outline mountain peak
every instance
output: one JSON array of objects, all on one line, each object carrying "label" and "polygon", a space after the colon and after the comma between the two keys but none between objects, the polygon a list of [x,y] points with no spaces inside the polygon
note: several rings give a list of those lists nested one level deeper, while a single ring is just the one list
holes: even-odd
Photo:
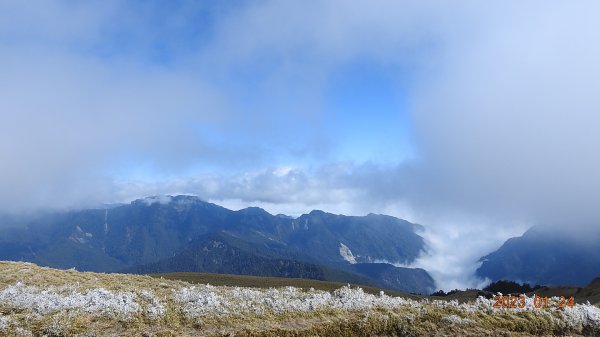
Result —
[{"label": "mountain peak", "polygon": [[153,195],[155,196],[150,196],[139,199],[137,199],[131,202],[131,204],[136,204],[141,205],[145,204],[146,206],[150,206],[156,203],[163,205],[168,204],[172,201],[173,197],[169,195]]},{"label": "mountain peak", "polygon": [[247,215],[267,215],[272,216],[270,213],[263,209],[259,207],[253,207],[255,206],[251,207],[248,207],[240,210],[237,212]]},{"label": "mountain peak", "polygon": [[180,204],[185,203],[183,204],[192,203],[205,203],[207,202],[203,200],[197,196],[193,195],[178,195],[174,197],[172,197],[172,201]]},{"label": "mountain peak", "polygon": [[178,195],[174,196],[168,195],[154,195],[134,200],[130,204],[134,204],[150,206],[154,204],[167,205],[173,203],[182,204],[205,203],[205,201],[201,199],[197,196],[191,195]]},{"label": "mountain peak", "polygon": [[321,210],[313,210],[308,214],[311,216],[321,216],[326,215],[331,213],[329,213],[325,212]]}]

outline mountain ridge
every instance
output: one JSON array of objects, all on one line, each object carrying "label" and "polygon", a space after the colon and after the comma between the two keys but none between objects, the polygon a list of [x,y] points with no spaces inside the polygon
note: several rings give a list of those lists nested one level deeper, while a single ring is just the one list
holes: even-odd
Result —
[{"label": "mountain ridge", "polygon": [[[23,221],[15,226],[0,226],[0,259],[27,261],[47,266],[66,269],[74,267],[78,270],[108,272],[127,270],[160,269],[162,273],[176,270],[164,270],[165,266],[182,266],[183,259],[193,266],[195,262],[204,261],[201,269],[198,264],[192,271],[219,272],[220,268],[216,262],[238,266],[239,270],[227,269],[227,273],[241,273],[245,270],[258,275],[320,278],[326,272],[351,278],[369,279],[372,284],[381,284],[377,274],[368,275],[357,271],[339,249],[344,245],[357,263],[369,263],[383,260],[409,263],[415,260],[424,248],[424,241],[416,232],[420,226],[398,218],[382,215],[353,216],[337,215],[316,209],[296,218],[271,214],[262,208],[250,207],[234,211],[189,195],[177,196],[154,196],[135,200],[128,204],[105,209],[89,209],[56,213],[29,221]],[[237,242],[230,246],[230,250],[218,253],[198,250],[196,239],[219,232],[227,235],[229,242]],[[424,282],[420,288],[411,287],[411,291],[427,293],[433,291],[434,284],[428,274],[412,270]],[[243,254],[244,258],[255,263],[252,268],[234,261],[232,253]],[[385,286],[397,290],[405,290],[400,279],[397,283]],[[164,267],[151,266],[158,263]],[[271,256],[263,255],[266,250]],[[248,250],[240,247],[254,247]]]},{"label": "mountain ridge", "polygon": [[486,278],[496,281],[504,279],[533,284],[543,284],[553,286],[577,286],[582,287],[588,284],[600,274],[600,233],[589,231],[586,237],[582,237],[580,233],[575,233],[567,228],[534,226],[526,231],[522,236],[510,238],[500,247],[495,251],[480,258],[481,265],[476,272],[479,277]]}]

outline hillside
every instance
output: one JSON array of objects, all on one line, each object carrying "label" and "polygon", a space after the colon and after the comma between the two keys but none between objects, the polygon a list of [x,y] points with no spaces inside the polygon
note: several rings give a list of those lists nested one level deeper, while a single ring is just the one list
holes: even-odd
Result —
[{"label": "hillside", "polygon": [[296,218],[271,214],[262,209],[254,207],[233,211],[191,196],[163,196],[139,199],[127,204],[104,208],[39,214],[33,217],[3,217],[0,226],[0,259],[31,262],[46,266],[65,269],[74,268],[81,271],[146,273],[169,272],[204,272],[304,278],[371,284],[387,288],[418,293],[429,293],[435,289],[433,280],[423,270],[397,269],[390,265],[396,276],[384,280],[378,273],[363,273],[352,265],[384,260],[402,263],[411,263],[424,248],[424,239],[415,233],[422,227],[403,220],[383,215],[352,216],[336,215],[316,210]]},{"label": "hillside", "polygon": [[[558,297],[563,296],[566,298],[573,297],[575,303],[586,304],[587,302],[600,308],[600,276],[585,287],[562,286],[554,287],[542,286],[532,291],[526,292],[525,294],[530,297],[540,296],[543,297]],[[487,290],[468,289],[470,290],[457,290],[451,291],[447,296],[431,296],[431,298],[450,300],[456,300],[462,303],[476,300],[478,296],[483,296],[487,298],[492,298],[497,295],[497,291],[504,294],[521,294],[521,292],[508,290],[509,289],[491,291]]]},{"label": "hillside", "polygon": [[600,276],[584,287],[570,287],[566,286],[554,287],[543,287],[535,291],[535,293],[541,296],[563,296],[568,297],[573,296],[576,303],[586,303],[588,302],[596,306],[600,306]]},{"label": "hillside", "polygon": [[0,336],[158,336],[362,336],[445,336],[450,335],[473,336],[504,334],[514,336],[549,335],[593,336],[600,334],[600,309],[594,306],[577,304],[562,310],[554,308],[535,309],[528,298],[528,306],[523,310],[493,309],[493,301],[482,298],[466,304],[450,301],[428,301],[369,294],[358,288],[342,287],[332,292],[285,287],[265,289],[203,285],[139,275],[84,273],[71,270],[57,270],[26,263],[0,262]]},{"label": "hillside", "polygon": [[[210,284],[216,286],[227,286],[232,287],[237,286],[241,287],[262,288],[285,287],[290,286],[307,290],[314,289],[328,291],[330,292],[348,285],[347,283],[309,279],[274,277],[263,277],[243,275],[220,274],[187,272],[179,272],[177,273],[153,274],[149,274],[150,277],[182,281],[197,284]],[[378,295],[382,290],[387,295],[413,299],[421,299],[427,297],[423,295],[416,295],[359,284],[350,284],[351,287],[359,287],[363,289],[365,293]]]},{"label": "hillside", "polygon": [[494,281],[505,279],[528,283],[533,285],[540,284],[555,286],[573,286],[584,287],[600,274],[600,232],[588,230],[584,233],[575,232],[567,227],[534,227],[525,232],[522,236],[509,239],[497,250],[481,258],[482,263],[477,271],[477,275],[483,278],[488,278]]},{"label": "hillside", "polygon": [[374,283],[369,278],[348,272],[338,270],[322,265],[315,261],[307,262],[300,259],[295,255],[286,254],[260,245],[253,244],[224,232],[218,232],[198,237],[183,250],[172,257],[149,264],[134,267],[124,270],[129,273],[146,274],[177,272],[201,272],[258,276],[265,276],[295,278],[299,278],[368,284]]}]

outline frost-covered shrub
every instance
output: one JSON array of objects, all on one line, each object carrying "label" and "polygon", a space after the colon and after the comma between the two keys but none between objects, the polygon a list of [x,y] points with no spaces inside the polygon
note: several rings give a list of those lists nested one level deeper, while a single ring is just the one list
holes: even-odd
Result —
[{"label": "frost-covered shrub", "polygon": [[[144,317],[154,320],[166,317],[167,307],[174,309],[174,314],[182,313],[185,317],[194,319],[240,317],[261,321],[265,319],[284,319],[294,314],[333,313],[337,316],[350,311],[364,314],[365,320],[383,318],[387,323],[389,316],[416,325],[441,317],[441,326],[457,324],[466,329],[481,327],[488,329],[494,328],[495,320],[485,318],[496,315],[509,319],[513,315],[520,315],[528,320],[520,319],[518,329],[533,329],[531,333],[573,332],[600,336],[600,309],[588,304],[579,304],[562,309],[557,308],[558,297],[549,299],[550,308],[535,308],[533,297],[525,297],[525,308],[494,309],[495,300],[479,297],[476,301],[461,304],[457,301],[425,300],[414,300],[388,296],[382,292],[378,295],[367,294],[360,288],[343,287],[332,292],[312,289],[306,291],[298,288],[288,287],[266,289],[180,284],[173,286],[170,293],[161,283],[157,290],[140,283],[137,287],[129,285],[120,288],[128,291],[110,291],[103,288],[81,289],[79,284],[47,287],[36,287],[17,282],[0,291],[0,307],[4,314],[0,314],[0,335],[33,335],[27,330],[19,329],[34,321],[43,322],[34,334],[68,335],[68,324],[62,324],[76,318],[82,318],[81,313],[103,318],[125,320]],[[153,322],[150,324],[161,324],[165,322]],[[26,311],[26,315],[22,315],[21,310]],[[269,314],[282,314],[275,317]]]},{"label": "frost-covered shrub", "polygon": [[362,310],[377,307],[391,308],[401,306],[420,307],[418,302],[395,297],[390,297],[383,294],[379,296],[367,294],[360,288],[343,287],[331,293],[324,291],[317,291],[313,289],[306,291],[292,287],[264,289],[253,289],[236,287],[230,288],[221,288],[210,286],[194,286],[182,288],[174,294],[174,299],[183,306],[183,312],[189,317],[198,317],[210,315],[232,315],[261,314],[265,312],[282,313],[296,313],[323,310]]},{"label": "frost-covered shrub", "polygon": [[543,316],[544,319],[563,325],[570,330],[579,331],[590,331],[596,333],[600,333],[600,308],[589,304],[576,304],[572,307],[558,308],[559,298],[555,297],[549,298],[547,307],[536,308],[534,301],[535,296],[530,297],[523,295],[525,299],[525,306],[522,308],[494,308],[493,306],[496,301],[492,299],[487,299],[483,297],[479,297],[474,303],[461,304],[459,308],[467,313],[486,312],[493,314],[499,312],[504,312],[517,313],[526,311],[532,313],[537,316]]},{"label": "frost-covered shrub", "polygon": [[275,289],[271,289],[263,294],[262,304],[269,310],[276,313],[293,312],[306,312],[326,309],[331,306],[332,295],[328,292],[320,292],[314,291],[303,292],[296,288],[287,288],[282,290]]},{"label": "frost-covered shrub", "polygon": [[563,310],[559,310],[564,320],[570,328],[578,330],[587,330],[600,334],[600,309],[589,304],[577,304],[572,307],[568,307]]},{"label": "frost-covered shrub", "polygon": [[10,318],[2,316],[1,312],[0,314],[0,332],[6,330],[8,327],[10,323]]},{"label": "frost-covered shrub", "polygon": [[30,331],[26,329],[19,327],[17,327],[14,332],[16,337],[33,337],[33,333]]},{"label": "frost-covered shrub", "polygon": [[88,313],[110,317],[121,318],[127,318],[141,310],[140,306],[135,300],[135,294],[128,292],[122,292],[114,293],[108,290],[101,288],[97,288],[88,290],[83,293],[76,291],[73,286],[61,287],[50,287],[46,289],[42,289],[31,286],[27,286],[20,282],[8,287],[0,292],[0,304],[14,308],[27,310],[31,310],[42,315],[62,310],[80,310]]},{"label": "frost-covered shrub", "polygon": [[158,319],[164,316],[166,310],[164,306],[155,295],[151,292],[146,290],[141,290],[140,296],[147,301],[146,312],[147,317],[153,320]]},{"label": "frost-covered shrub", "polygon": [[219,315],[228,314],[223,305],[224,299],[216,293],[215,287],[209,285],[197,287],[195,286],[189,287],[185,287],[176,292],[174,297],[175,301],[183,305],[183,310],[186,315],[191,317],[202,316],[212,313]]},{"label": "frost-covered shrub", "polygon": [[357,310],[364,309],[373,305],[373,299],[376,297],[372,295],[366,295],[361,288],[353,289],[347,286],[337,289],[333,292],[333,305],[337,308],[351,310]]},{"label": "frost-covered shrub", "polygon": [[460,316],[453,314],[446,316],[442,319],[444,320],[453,323],[461,325],[464,324],[469,324],[473,322],[471,319],[465,318],[461,318]]}]

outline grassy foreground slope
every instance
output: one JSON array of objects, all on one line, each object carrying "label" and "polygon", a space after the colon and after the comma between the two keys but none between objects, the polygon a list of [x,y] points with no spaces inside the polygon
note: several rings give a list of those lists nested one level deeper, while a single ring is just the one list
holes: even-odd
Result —
[{"label": "grassy foreground slope", "polygon": [[[186,272],[179,272],[177,273],[150,274],[151,277],[183,281],[198,284],[210,284],[216,286],[231,286],[261,288],[284,287],[289,286],[308,290],[311,288],[318,290],[333,291],[347,285],[346,283],[308,279],[294,278],[270,277],[263,277],[243,275],[220,274],[208,273]],[[387,289],[383,289],[370,286],[351,284],[354,287],[361,287],[364,292],[371,294],[379,294],[382,290],[388,295],[416,299],[424,298],[422,296],[404,293]]]},{"label": "grassy foreground slope", "polygon": [[83,273],[72,270],[58,270],[39,267],[30,263],[0,262],[0,336],[265,336],[523,336],[580,335],[595,336],[600,335],[600,309],[594,306],[578,304],[564,310],[555,308],[535,309],[530,298],[525,309],[493,309],[491,300],[480,298],[473,302],[463,304],[453,301],[414,300],[407,298],[368,294],[358,288],[343,287],[331,292],[319,290],[304,290],[292,287],[268,288],[251,288],[204,285],[137,275]]}]

